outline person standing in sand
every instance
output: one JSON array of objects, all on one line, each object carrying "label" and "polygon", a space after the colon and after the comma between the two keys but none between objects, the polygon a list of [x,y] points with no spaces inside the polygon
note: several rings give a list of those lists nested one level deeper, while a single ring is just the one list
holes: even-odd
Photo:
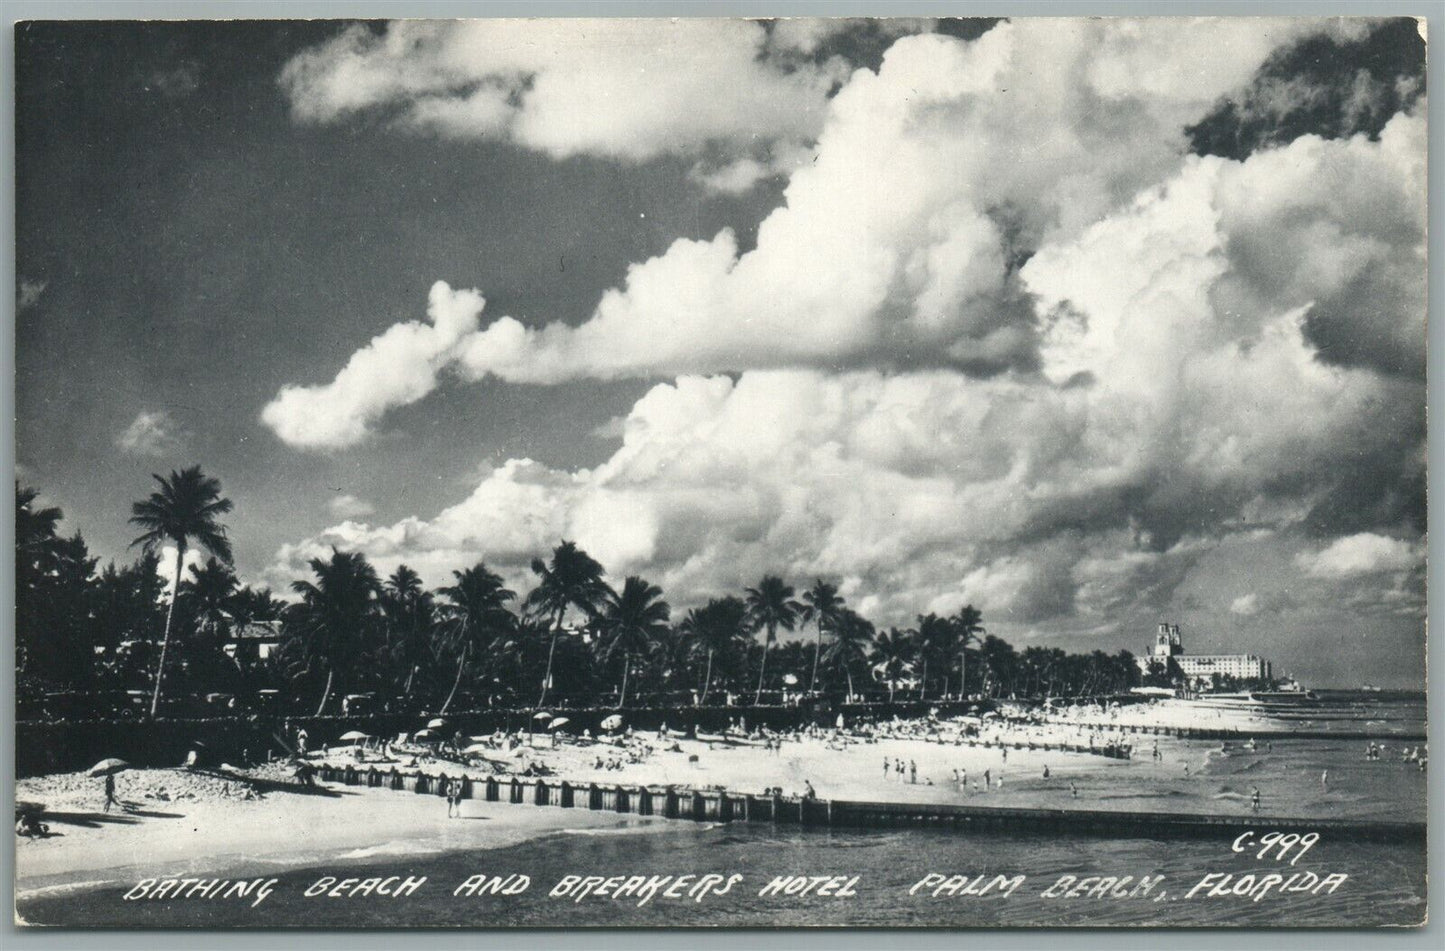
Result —
[{"label": "person standing in sand", "polygon": [[1260,792],[1257,786],[1252,787],[1251,796],[1251,810],[1257,813],[1259,811],[1261,798]]},{"label": "person standing in sand", "polygon": [[1322,792],[1329,793],[1328,780],[1328,771],[1327,769],[1322,772],[1321,780]]},{"label": "person standing in sand", "polygon": [[105,776],[104,789],[105,795],[104,812],[109,813],[112,805],[121,806],[115,794],[116,788],[114,774],[108,774]]}]

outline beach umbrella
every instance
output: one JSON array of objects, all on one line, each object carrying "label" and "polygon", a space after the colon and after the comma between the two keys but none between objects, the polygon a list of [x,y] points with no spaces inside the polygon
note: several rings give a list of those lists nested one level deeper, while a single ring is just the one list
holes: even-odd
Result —
[{"label": "beach umbrella", "polygon": [[563,717],[552,719],[547,729],[556,729],[570,722],[569,718]]},{"label": "beach umbrella", "polygon": [[361,732],[352,730],[341,735],[339,739],[343,741],[360,741],[369,739],[369,735]]},{"label": "beach umbrella", "polygon": [[533,719],[540,720],[546,720],[551,719],[553,715],[546,711],[540,711],[533,715]]},{"label": "beach umbrella", "polygon": [[785,675],[783,679],[785,684],[791,686],[797,685],[798,679],[796,675],[790,673]]},{"label": "beach umbrella", "polygon": [[621,727],[622,723],[622,717],[616,713],[603,719],[600,724],[603,729],[608,730],[615,730]]},{"label": "beach umbrella", "polygon": [[438,729],[446,727],[446,721],[441,718],[435,718],[427,722],[426,728],[429,730]]},{"label": "beach umbrella", "polygon": [[89,776],[96,777],[106,775],[112,775],[128,769],[130,764],[123,760],[116,758],[108,758],[99,762],[89,770]]},{"label": "beach umbrella", "polygon": [[416,732],[414,736],[415,739],[428,739],[433,735],[430,729],[424,729]]}]

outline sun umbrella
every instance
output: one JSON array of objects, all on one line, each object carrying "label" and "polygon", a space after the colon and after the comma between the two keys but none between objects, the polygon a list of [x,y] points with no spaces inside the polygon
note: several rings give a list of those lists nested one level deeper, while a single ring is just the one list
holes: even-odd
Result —
[{"label": "sun umbrella", "polygon": [[615,730],[621,727],[622,723],[621,715],[614,714],[607,717],[601,721],[601,727],[606,730]]},{"label": "sun umbrella", "polygon": [[424,729],[416,732],[414,736],[415,739],[429,739],[432,735],[430,729]]},{"label": "sun umbrella", "polygon": [[343,741],[359,741],[369,739],[369,735],[361,732],[352,730],[341,735],[339,739]]},{"label": "sun umbrella", "polygon": [[552,719],[547,729],[556,729],[570,722],[569,718],[563,717]]},{"label": "sun umbrella", "polygon": [[426,728],[430,730],[433,729],[439,729],[446,726],[446,721],[441,718],[434,718],[427,723]]},{"label": "sun umbrella", "polygon": [[790,673],[785,675],[783,679],[785,684],[791,686],[798,684],[798,679],[796,675]]},{"label": "sun umbrella", "polygon": [[90,769],[89,775],[95,777],[106,775],[111,775],[120,772],[129,768],[129,764],[125,761],[117,758],[108,758],[98,763]]},{"label": "sun umbrella", "polygon": [[551,719],[553,715],[546,711],[539,711],[538,713],[534,714],[533,719],[542,720],[546,720]]}]

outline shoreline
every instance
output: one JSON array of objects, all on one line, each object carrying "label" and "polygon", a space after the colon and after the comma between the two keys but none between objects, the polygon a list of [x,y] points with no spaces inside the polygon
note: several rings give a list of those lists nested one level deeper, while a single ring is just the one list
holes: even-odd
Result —
[{"label": "shoreline", "polygon": [[[817,799],[973,810],[999,809],[1248,816],[1251,784],[1265,788],[1265,815],[1326,820],[1417,820],[1407,800],[1361,799],[1354,791],[1373,783],[1415,782],[1414,773],[1395,774],[1396,764],[1331,763],[1344,792],[1313,792],[1297,777],[1317,768],[1309,757],[1339,749],[1305,741],[1278,752],[1222,750],[1213,744],[1162,739],[1158,761],[1142,746],[1130,761],[1087,754],[959,746],[918,737],[884,737],[840,746],[823,738],[791,739],[772,750],[757,746],[716,746],[697,740],[664,740],[670,747],[658,750],[639,737],[631,761],[625,747],[602,744],[531,748],[508,762],[507,776],[476,767],[466,770],[478,787],[491,775],[506,789],[531,764],[544,768],[547,783],[575,785],[723,788],[738,796],[781,787],[786,798],[813,784]],[[196,869],[213,878],[221,868],[256,867],[283,869],[339,863],[351,864],[504,847],[570,829],[678,828],[676,820],[586,808],[517,808],[507,801],[487,802],[480,787],[462,805],[463,819],[450,819],[442,796],[331,782],[316,790],[266,784],[275,791],[254,794],[243,782],[286,769],[281,763],[233,777],[178,768],[131,770],[120,775],[120,796],[133,807],[129,813],[102,814],[99,781],[77,773],[20,779],[15,798],[43,803],[54,836],[16,841],[16,897],[35,897],[64,888],[99,887],[129,869],[145,870],[145,877]],[[403,770],[456,777],[464,770],[457,764],[425,759]],[[335,749],[322,760],[335,770],[369,766]],[[916,783],[890,769],[896,762],[919,765]],[[967,775],[967,784],[954,782],[955,770]]]},{"label": "shoreline", "polygon": [[[327,864],[363,865],[373,861],[400,860],[449,852],[501,848],[572,829],[602,829],[656,824],[653,819],[615,814],[514,809],[504,803],[465,802],[462,819],[447,819],[445,799],[338,785],[335,796],[303,796],[281,793],[246,802],[190,802],[162,810],[147,803],[132,804],[129,811],[105,814],[95,810],[48,810],[42,818],[52,827],[50,838],[16,840],[16,900],[36,897],[69,888],[98,888],[135,877],[171,876],[193,872],[216,878],[225,870],[262,869],[276,872]],[[127,876],[131,870],[143,870],[144,876]]]}]

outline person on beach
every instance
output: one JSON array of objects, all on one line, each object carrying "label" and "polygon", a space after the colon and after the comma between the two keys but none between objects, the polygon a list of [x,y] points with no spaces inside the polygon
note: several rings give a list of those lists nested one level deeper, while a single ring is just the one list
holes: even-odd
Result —
[{"label": "person on beach", "polygon": [[304,756],[307,751],[308,734],[304,727],[297,730],[297,750],[299,755]]},{"label": "person on beach", "polygon": [[1050,770],[1048,765],[1044,763],[1042,777],[1046,780],[1050,778]]},{"label": "person on beach", "polygon": [[887,756],[884,756],[883,761],[883,776],[886,781],[888,777],[890,764]]},{"label": "person on beach", "polygon": [[810,781],[805,780],[805,790],[804,794],[805,798],[810,799],[816,798],[816,792]]},{"label": "person on beach", "polygon": [[1322,792],[1328,793],[1329,789],[1328,784],[1328,771],[1327,769],[1322,772],[1321,779]]},{"label": "person on beach", "polygon": [[985,770],[984,777],[984,788],[986,789],[990,788],[992,784],[991,771],[989,770]]},{"label": "person on beach", "polygon": [[910,780],[911,784],[917,784],[917,766],[915,761],[910,760],[909,764]]},{"label": "person on beach", "polygon": [[116,788],[114,774],[106,774],[104,785],[105,800],[103,812],[109,813],[112,805],[119,807],[120,803],[116,797]]},{"label": "person on beach", "polygon": [[1259,812],[1261,796],[1257,786],[1252,788],[1251,795],[1251,805],[1252,811]]},{"label": "person on beach", "polygon": [[1077,799],[1079,794],[1077,784],[1071,781],[1070,785],[1072,798]]}]

